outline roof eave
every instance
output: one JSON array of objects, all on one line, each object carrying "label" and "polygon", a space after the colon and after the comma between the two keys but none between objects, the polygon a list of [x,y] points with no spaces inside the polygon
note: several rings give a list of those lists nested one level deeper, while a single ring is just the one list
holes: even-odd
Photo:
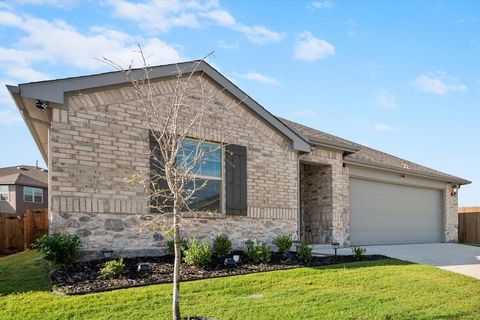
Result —
[{"label": "roof eave", "polygon": [[339,143],[335,143],[330,141],[310,138],[309,141],[310,143],[315,145],[328,147],[334,149],[344,151],[348,153],[354,153],[360,150],[360,148]]},{"label": "roof eave", "polygon": [[348,159],[344,159],[344,163],[349,164],[357,165],[367,167],[405,174],[442,181],[450,183],[455,183],[461,185],[465,185],[470,184],[473,182],[457,177],[451,177],[451,178],[439,175],[423,173],[420,173],[416,171],[407,170],[403,170],[397,167],[390,166],[373,162],[355,159],[350,159],[346,158]]},{"label": "roof eave", "polygon": [[20,91],[20,87],[11,85],[6,85],[7,89],[15,103],[15,104],[28,128],[30,133],[34,139],[41,154],[45,162],[48,163],[47,150],[43,150],[42,145],[32,123],[32,121],[26,114],[26,109],[21,98]]}]

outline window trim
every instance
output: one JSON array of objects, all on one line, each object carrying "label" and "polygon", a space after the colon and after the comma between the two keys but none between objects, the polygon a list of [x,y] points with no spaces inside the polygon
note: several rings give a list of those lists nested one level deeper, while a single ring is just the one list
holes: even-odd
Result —
[{"label": "window trim", "polygon": [[10,189],[9,185],[0,185],[0,187],[6,187],[6,192],[4,192],[0,191],[0,194],[6,194],[6,199],[2,199],[1,195],[0,197],[0,201],[9,202],[10,196],[9,198]]},{"label": "window trim", "polygon": [[[43,190],[42,188],[26,186],[23,186],[23,200],[24,202],[35,203],[44,203]],[[24,191],[28,188],[32,189],[32,200],[26,200],[26,196],[25,198],[26,192]],[[40,190],[41,201],[35,201],[36,193],[39,192]]]}]

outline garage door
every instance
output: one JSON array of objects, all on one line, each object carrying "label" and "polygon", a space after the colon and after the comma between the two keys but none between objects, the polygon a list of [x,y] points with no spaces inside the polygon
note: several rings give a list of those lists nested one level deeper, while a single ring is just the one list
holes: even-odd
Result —
[{"label": "garage door", "polygon": [[386,183],[353,178],[350,178],[351,193],[350,198],[350,208],[351,212],[350,223],[350,237],[352,245],[391,244],[414,243],[443,242],[443,202],[442,191],[433,189],[421,188]]}]

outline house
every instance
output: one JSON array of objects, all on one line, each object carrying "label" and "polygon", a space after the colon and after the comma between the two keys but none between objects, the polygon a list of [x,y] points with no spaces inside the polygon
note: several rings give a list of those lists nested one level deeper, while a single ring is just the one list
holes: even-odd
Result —
[{"label": "house", "polygon": [[23,215],[27,209],[44,209],[48,207],[48,174],[47,170],[34,166],[19,165],[19,166],[0,168],[0,214],[5,213],[12,214]]},{"label": "house", "polygon": [[[236,247],[248,239],[260,239],[271,241],[279,234],[296,235],[312,243],[327,244],[336,241],[343,245],[360,245],[457,241],[457,193],[460,186],[470,182],[305,126],[274,116],[207,63],[203,62],[194,70],[206,89],[221,90],[214,103],[226,105],[232,101],[241,101],[240,105],[222,114],[207,114],[203,121],[205,128],[192,137],[215,142],[224,134],[231,160],[239,164],[233,168],[222,163],[209,179],[220,181],[210,195],[218,200],[208,202],[219,211],[215,214],[200,214],[186,226],[190,235],[210,239],[222,233],[228,234]],[[110,248],[125,255],[151,254],[164,250],[164,239],[161,233],[141,231],[138,223],[150,217],[143,191],[124,182],[124,178],[136,170],[149,170],[150,160],[145,151],[150,135],[131,84],[120,71],[101,74],[7,86],[49,167],[50,232],[77,234],[81,237],[83,252],[94,254],[103,248]],[[177,67],[186,75],[194,69],[194,61],[173,65],[156,66],[149,71],[155,93],[159,98],[172,93]],[[132,77],[139,77],[141,70],[132,72]]]}]

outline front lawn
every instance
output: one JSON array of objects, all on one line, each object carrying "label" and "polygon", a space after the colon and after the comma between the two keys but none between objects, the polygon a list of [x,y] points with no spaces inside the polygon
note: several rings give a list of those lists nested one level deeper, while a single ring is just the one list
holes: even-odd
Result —
[{"label": "front lawn", "polygon": [[[196,281],[182,284],[182,310],[184,315],[210,315],[218,320],[237,319],[433,319],[477,319],[480,312],[480,281],[431,267],[411,264],[395,260],[352,263],[334,267],[304,268]],[[41,261],[36,253],[29,252],[0,259],[0,319],[170,319],[170,284],[159,285],[78,296],[58,296],[48,291],[45,272],[40,267]]]}]

